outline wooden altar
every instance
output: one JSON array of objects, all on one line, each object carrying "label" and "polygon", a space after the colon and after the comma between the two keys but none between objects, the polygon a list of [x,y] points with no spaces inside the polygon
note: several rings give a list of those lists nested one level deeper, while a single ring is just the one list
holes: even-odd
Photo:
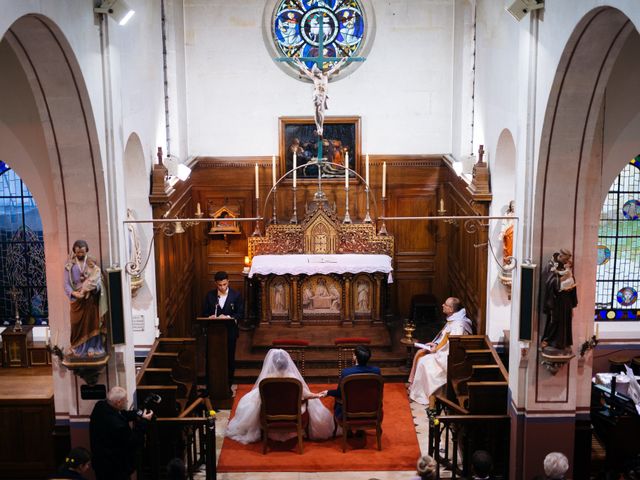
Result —
[{"label": "wooden altar", "polygon": [[249,276],[256,279],[253,283],[257,295],[250,295],[257,300],[257,305],[249,305],[257,310],[260,325],[281,324],[297,327],[305,325],[352,325],[356,323],[382,324],[387,294],[387,283],[391,277],[394,236],[377,234],[372,223],[342,223],[326,202],[313,202],[300,224],[273,224],[267,227],[265,236],[249,237],[249,254],[253,262]]}]

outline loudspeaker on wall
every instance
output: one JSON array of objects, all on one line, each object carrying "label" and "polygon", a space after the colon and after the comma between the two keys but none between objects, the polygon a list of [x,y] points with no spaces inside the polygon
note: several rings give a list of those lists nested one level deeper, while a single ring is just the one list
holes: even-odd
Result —
[{"label": "loudspeaker on wall", "polygon": [[109,316],[111,324],[110,333],[111,331],[111,345],[125,344],[124,314],[123,305],[122,280],[122,269],[111,268],[113,269],[107,269],[108,285],[109,311]]},{"label": "loudspeaker on wall", "polygon": [[521,267],[521,286],[520,309],[519,336],[519,340],[531,340],[532,334],[532,326],[534,299],[534,277],[536,269],[536,264],[523,264]]}]

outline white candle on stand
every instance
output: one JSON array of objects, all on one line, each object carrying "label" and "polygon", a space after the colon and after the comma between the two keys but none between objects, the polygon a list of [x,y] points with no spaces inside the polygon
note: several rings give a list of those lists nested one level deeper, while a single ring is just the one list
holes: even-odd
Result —
[{"label": "white candle on stand", "polygon": [[369,182],[369,156],[367,153],[366,157],[365,172],[365,181],[368,188]]},{"label": "white candle on stand", "polygon": [[441,213],[445,211],[444,205],[444,201],[443,198],[440,198],[440,207],[439,212],[441,212]]},{"label": "white candle on stand", "polygon": [[276,159],[275,155],[273,156],[272,157],[272,183],[274,187],[276,184]]},{"label": "white candle on stand", "polygon": [[348,191],[349,185],[349,155],[348,151],[346,152],[345,153],[345,162],[344,160],[345,168],[345,189],[347,189]]},{"label": "white candle on stand", "polygon": [[386,198],[386,166],[387,168],[386,161],[384,162],[383,163],[382,184],[382,197],[385,198]]},{"label": "white candle on stand", "polygon": [[294,150],[293,157],[293,188],[296,188],[297,184],[297,154]]},{"label": "white candle on stand", "polygon": [[259,170],[257,162],[255,165],[255,198],[258,199],[259,197]]},{"label": "white candle on stand", "polygon": [[196,208],[196,214],[199,215],[202,213],[201,210],[201,206],[199,202],[198,201]]}]

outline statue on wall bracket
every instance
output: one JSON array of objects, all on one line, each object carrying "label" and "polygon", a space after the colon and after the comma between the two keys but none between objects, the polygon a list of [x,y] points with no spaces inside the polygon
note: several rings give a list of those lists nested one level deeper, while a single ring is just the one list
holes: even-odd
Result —
[{"label": "statue on wall bracket", "polygon": [[572,351],[573,340],[572,335],[572,321],[573,309],[578,305],[576,284],[572,271],[572,253],[565,248],[553,254],[543,279],[544,298],[543,311],[547,317],[540,344],[542,363],[551,373],[555,374],[563,364],[568,362],[575,356]]}]

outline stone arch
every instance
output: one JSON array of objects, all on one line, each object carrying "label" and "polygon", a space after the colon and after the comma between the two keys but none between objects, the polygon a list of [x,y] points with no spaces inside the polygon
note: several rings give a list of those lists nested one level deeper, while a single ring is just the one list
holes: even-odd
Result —
[{"label": "stone arch", "polygon": [[[85,238],[89,243],[92,254],[104,263],[108,258],[106,203],[105,182],[95,122],[86,85],[73,51],[61,30],[45,16],[30,14],[17,19],[5,32],[0,43],[0,63],[3,73],[0,91],[0,153],[29,187],[39,208],[44,232],[50,321],[52,330],[62,346],[68,345],[69,331],[68,301],[63,297],[62,268],[74,239]],[[55,382],[56,410],[77,414],[77,406],[60,383]]]},{"label": "stone arch", "polygon": [[627,43],[638,39],[638,33],[631,21],[619,10],[608,7],[593,9],[577,25],[564,50],[552,86],[543,124],[537,173],[534,220],[533,257],[538,265],[543,266],[554,251],[560,248],[570,248],[577,260],[574,270],[576,281],[581,287],[579,294],[579,304],[574,314],[574,321],[579,318],[581,323],[574,326],[574,345],[583,340],[593,319],[597,230],[603,195],[613,179],[630,158],[619,159],[619,168],[604,169],[603,118],[608,117],[610,122],[620,114],[606,108],[607,89],[615,65]]}]

